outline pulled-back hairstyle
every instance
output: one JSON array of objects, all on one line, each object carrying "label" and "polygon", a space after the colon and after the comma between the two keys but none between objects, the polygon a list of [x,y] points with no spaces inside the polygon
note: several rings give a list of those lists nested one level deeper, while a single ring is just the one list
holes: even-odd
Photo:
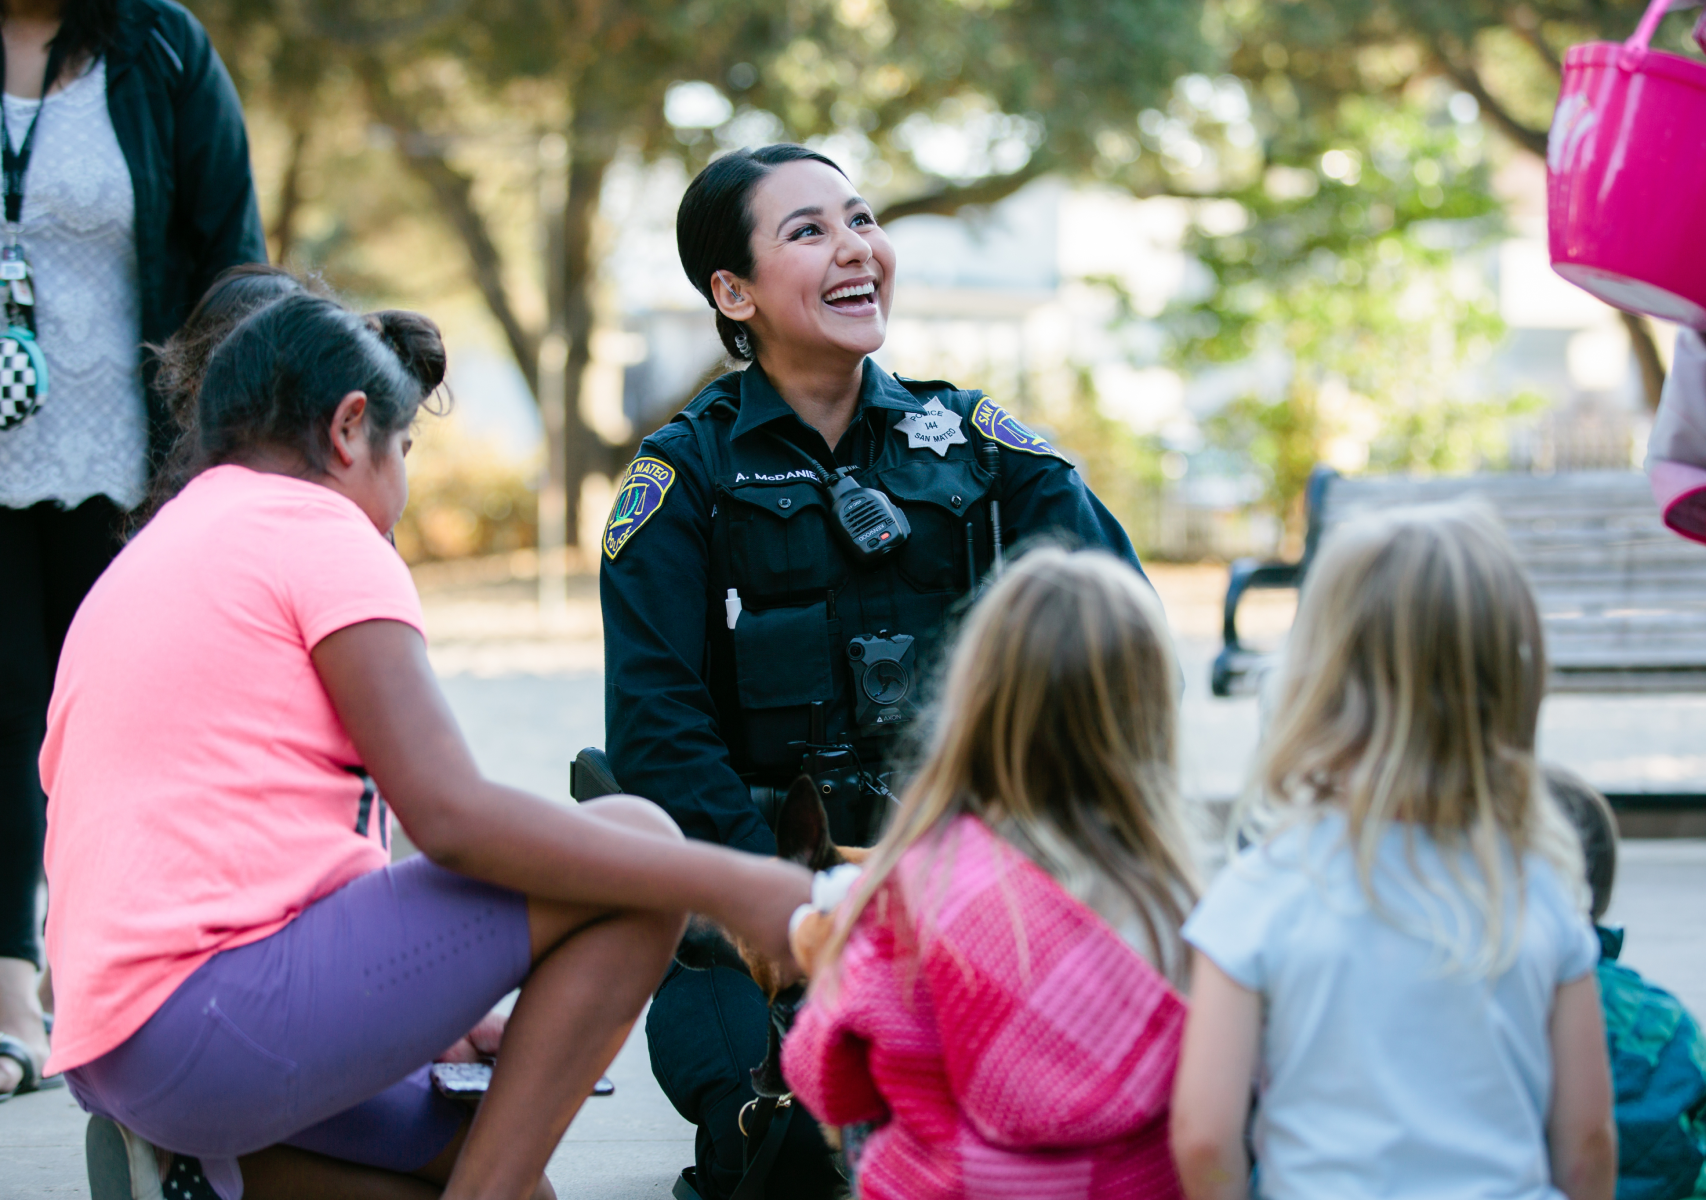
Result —
[{"label": "pulled-back hairstyle", "polygon": [[[754,225],[750,202],[755,187],[778,166],[794,161],[816,161],[844,174],[836,163],[822,154],[797,144],[779,143],[755,149],[743,149],[723,155],[704,167],[689,185],[677,211],[677,237],[679,258],[690,281],[716,310],[711,283],[716,272],[724,269],[742,278],[750,278],[754,268],[752,241]],[[732,321],[718,310],[715,318],[718,335],[732,360],[752,361],[756,350],[743,323]],[[744,333],[746,346],[743,351],[738,337]]]},{"label": "pulled-back hairstyle", "polygon": [[960,814],[972,814],[1019,842],[1022,849],[1058,879],[1086,861],[1130,901],[1160,970],[1171,975],[1183,959],[1178,931],[1196,896],[1193,865],[1178,796],[1176,666],[1159,601],[1136,571],[1105,552],[1036,548],[1015,562],[973,608],[953,648],[921,767],[904,792],[899,811],[871,857],[822,960],[833,963],[858,915],[912,846],[941,833]]},{"label": "pulled-back hairstyle", "polygon": [[325,298],[300,293],[283,298],[246,317],[212,353],[196,406],[200,469],[241,460],[262,449],[299,454],[309,474],[324,474],[329,460],[331,420],[341,399],[354,390],[367,394],[366,427],[378,439],[406,428],[443,381],[447,357],[436,324],[418,313],[394,310],[360,316]]},{"label": "pulled-back hairstyle", "polygon": [[1378,907],[1373,872],[1383,837],[1394,824],[1431,834],[1457,890],[1414,879],[1447,913],[1432,931],[1451,961],[1476,973],[1495,974],[1514,956],[1521,918],[1523,855],[1535,851],[1557,866],[1564,886],[1580,889],[1582,859],[1556,807],[1544,801],[1534,757],[1537,721],[1548,666],[1536,602],[1507,538],[1487,511],[1462,503],[1397,510],[1352,521],[1332,532],[1308,575],[1271,705],[1272,716],[1251,788],[1241,799],[1233,830],[1250,841],[1263,841],[1288,825],[1334,810],[1344,815],[1362,889]]},{"label": "pulled-back hairstyle", "polygon": [[301,278],[280,267],[264,264],[239,264],[221,273],[196,305],[181,328],[163,344],[147,346],[157,364],[153,386],[159,392],[178,431],[173,446],[151,480],[147,496],[127,520],[129,537],[139,531],[167,501],[174,497],[199,469],[200,449],[196,425],[196,409],[202,382],[211,354],[244,318],[285,296],[301,293],[325,294],[322,282],[316,277]]}]

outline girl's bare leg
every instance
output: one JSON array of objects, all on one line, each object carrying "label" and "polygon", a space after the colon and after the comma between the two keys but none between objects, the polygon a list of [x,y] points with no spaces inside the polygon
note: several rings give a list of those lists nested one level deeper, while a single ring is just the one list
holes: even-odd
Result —
[{"label": "girl's bare leg", "polygon": [[[465,1123],[449,1144],[433,1161],[410,1176],[363,1166],[280,1145],[240,1159],[245,1188],[245,1200],[437,1200],[449,1176],[469,1130]],[[530,1200],[556,1200],[555,1191],[542,1174]]]},{"label": "girl's bare leg", "polygon": [[[532,1194],[550,1156],[598,1078],[613,1059],[665,971],[685,926],[685,914],[631,913],[599,915],[574,906],[534,901],[529,903],[535,965],[505,1029],[498,1067],[444,1193],[454,1200],[522,1200]],[[586,812],[654,833],[680,837],[676,827],[654,807],[639,802],[614,800],[587,805]]]},{"label": "girl's bare leg", "polygon": [[[506,1200],[556,1200],[543,1169],[577,1111],[616,1054],[664,973],[685,926],[685,914],[607,913],[572,905],[530,900],[528,907],[533,968],[505,1028],[498,1067],[473,1124],[415,1176],[401,1175],[279,1146],[240,1159],[247,1200],[427,1200],[440,1196],[499,1198]],[[653,834],[682,836],[662,811],[642,802],[615,799],[587,804],[585,812]]]}]

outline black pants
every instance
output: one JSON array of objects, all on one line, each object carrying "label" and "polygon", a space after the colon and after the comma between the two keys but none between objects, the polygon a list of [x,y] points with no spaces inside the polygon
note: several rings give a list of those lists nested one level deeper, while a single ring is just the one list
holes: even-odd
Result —
[{"label": "black pants", "polygon": [[45,731],[46,712],[61,649],[72,618],[81,600],[117,552],[121,511],[106,497],[95,497],[70,511],[47,502],[24,509],[0,508],[0,956],[41,962],[36,916],[36,892],[41,870],[46,807],[37,761]]},{"label": "black pants", "polygon": [[[736,1121],[743,1105],[754,1097],[749,1071],[763,1060],[767,1051],[768,1007],[764,995],[748,975],[721,965],[701,970],[672,964],[648,1011],[646,1030],[654,1077],[683,1118],[697,1126],[696,1161],[701,1191],[707,1200],[723,1200],[732,1193],[743,1175],[744,1141]],[[829,1200],[847,1193],[818,1125],[803,1108],[796,1108],[770,1177],[767,1192],[771,1200]]]}]

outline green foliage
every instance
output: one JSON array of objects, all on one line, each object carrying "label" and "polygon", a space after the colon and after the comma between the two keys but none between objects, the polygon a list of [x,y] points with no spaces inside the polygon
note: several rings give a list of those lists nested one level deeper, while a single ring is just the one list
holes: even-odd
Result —
[{"label": "green foliage", "polygon": [[1280,400],[1270,401],[1247,395],[1235,399],[1206,422],[1205,432],[1213,444],[1235,452],[1264,475],[1264,501],[1294,531],[1302,517],[1301,502],[1311,470],[1322,460],[1329,424],[1321,418],[1318,392],[1307,383],[1295,380]]},{"label": "green foliage", "polygon": [[1312,467],[1322,460],[1386,470],[1452,471],[1499,463],[1503,422],[1528,402],[1467,392],[1468,367],[1488,357],[1504,331],[1488,288],[1483,253],[1503,224],[1490,184],[1485,139],[1479,124],[1452,117],[1440,88],[1418,97],[1346,96],[1332,112],[1296,122],[1270,139],[1266,170],[1227,199],[1201,208],[1187,247],[1210,275],[1202,296],[1167,314],[1180,364],[1233,363],[1257,355],[1287,376],[1278,390],[1239,398],[1208,424],[1212,441],[1247,454],[1266,476],[1268,504],[1295,529],[1302,490]]},{"label": "green foliage", "polygon": [[1100,410],[1095,386],[1089,371],[1080,369],[1064,410],[1051,415],[1048,432],[1051,440],[1073,458],[1093,491],[1119,520],[1142,553],[1158,543],[1161,494],[1164,485],[1163,462],[1165,448],[1158,436],[1137,434],[1127,423],[1110,418]]}]

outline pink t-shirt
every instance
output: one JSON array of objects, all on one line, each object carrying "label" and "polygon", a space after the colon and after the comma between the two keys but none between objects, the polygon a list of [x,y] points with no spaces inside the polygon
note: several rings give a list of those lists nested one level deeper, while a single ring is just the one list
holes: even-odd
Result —
[{"label": "pink t-shirt", "polygon": [[46,946],[54,974],[57,1016],[50,1070],[65,1070],[89,1062],[124,1042],[212,954],[272,935],[315,900],[389,861],[376,804],[364,815],[358,756],[313,666],[309,651],[326,636],[352,624],[384,618],[422,629],[420,602],[406,566],[355,503],[322,485],[227,464],[198,476],[125,548],[89,593],[70,627],[57,675],[40,763],[48,803],[45,859],[50,895]]}]

